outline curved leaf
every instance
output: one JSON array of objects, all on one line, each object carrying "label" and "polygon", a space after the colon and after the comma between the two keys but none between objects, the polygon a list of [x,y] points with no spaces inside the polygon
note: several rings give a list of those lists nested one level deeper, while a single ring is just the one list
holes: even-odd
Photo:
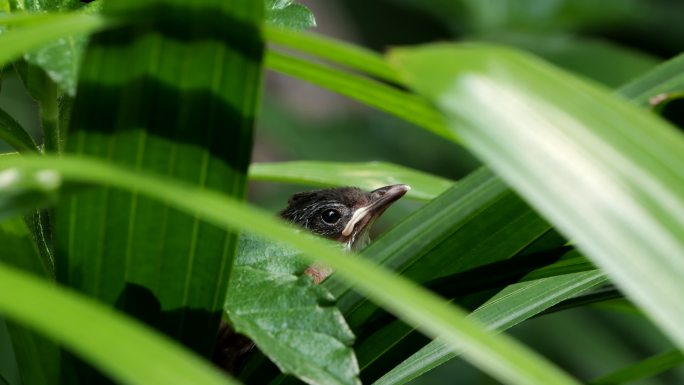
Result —
[{"label": "curved leaf", "polygon": [[166,385],[179,384],[215,385],[238,384],[204,361],[176,343],[154,332],[148,328],[90,299],[0,263],[0,292],[22,293],[20,297],[4,295],[0,296],[0,311],[8,318],[32,328],[61,343],[124,384],[139,385]]},{"label": "curved leaf", "polygon": [[589,382],[589,385],[615,385],[631,383],[640,379],[651,377],[681,365],[684,361],[684,353],[678,350],[672,350],[648,358],[635,364],[606,375]]},{"label": "curved leaf", "polygon": [[[0,36],[0,66],[8,63],[16,59],[26,52],[37,49],[58,39],[63,38],[77,34],[83,34],[92,33],[104,29],[108,24],[104,18],[95,15],[75,14],[42,14],[35,17],[36,22],[21,28],[17,28],[3,32]],[[4,24],[3,19],[6,17],[11,22],[12,16],[2,16],[0,19],[0,25]]]},{"label": "curved leaf", "polygon": [[386,112],[424,128],[437,135],[449,138],[450,134],[445,129],[442,116],[428,103],[422,98],[383,83],[357,75],[351,74],[332,67],[310,62],[290,55],[271,50],[265,56],[265,64],[269,69],[313,83],[322,87],[349,97]]},{"label": "curved leaf", "polygon": [[394,83],[401,83],[394,69],[389,66],[384,57],[379,54],[359,46],[313,33],[305,33],[265,26],[264,33],[269,42],[291,50],[299,51],[359,71],[364,74],[372,76]]},{"label": "curved leaf", "polygon": [[[16,358],[22,385],[40,385],[57,383],[59,371],[59,350],[55,344],[21,325],[7,321],[7,327],[12,341],[12,345]],[[16,217],[0,222],[0,240],[3,250],[0,254],[0,260],[5,264],[13,266],[47,280],[53,280],[52,261],[48,261],[43,258],[37,248],[31,233],[21,218]],[[40,361],[40,365],[35,364]]]},{"label": "curved leaf", "polygon": [[684,316],[684,304],[679,296],[684,292],[684,198],[684,138],[672,127],[652,114],[645,112],[602,89],[519,52],[498,47],[474,45],[458,46],[445,44],[394,52],[392,59],[408,81],[422,94],[434,100],[448,118],[451,131],[492,167],[569,238],[575,240],[578,248],[598,266],[666,332],[678,346],[684,347],[684,330],[680,327]]},{"label": "curved leaf", "polygon": [[33,139],[21,125],[2,109],[0,109],[0,139],[5,141],[16,150],[20,152],[26,151],[35,152],[39,152],[38,146]]},{"label": "curved leaf", "polygon": [[[569,298],[586,291],[606,281],[604,274],[597,271],[590,271],[564,275],[511,285],[471,313],[470,316],[481,321],[491,329],[501,331],[506,330]],[[437,340],[428,344],[375,382],[372,385],[397,385],[406,383],[453,358],[461,354]]]},{"label": "curved leaf", "polygon": [[643,106],[647,106],[652,103],[654,98],[661,99],[666,98],[673,93],[681,95],[684,91],[684,53],[683,53],[661,64],[654,69],[635,79],[629,83],[619,88],[618,92],[628,98]]},{"label": "curved leaf", "polygon": [[[244,205],[222,194],[146,173],[132,171],[92,158],[65,156],[57,157],[46,156],[40,157],[0,157],[0,170],[13,170],[26,175],[29,181],[36,172],[52,171],[63,181],[88,183],[128,189],[170,204],[179,209],[193,213],[204,220],[226,229],[239,228],[300,249],[311,260],[317,260],[333,268],[339,276],[349,281],[361,292],[401,318],[431,336],[440,338],[454,349],[463,349],[466,358],[503,382],[515,384],[577,384],[577,382],[548,362],[508,337],[502,335],[496,336],[484,330],[479,323],[465,318],[465,311],[450,305],[434,295],[402,278],[394,275],[368,261],[332,248],[329,242],[304,233],[297,233],[270,215]],[[0,199],[8,186],[0,186]],[[25,180],[16,180],[13,184],[21,184]]]},{"label": "curved leaf", "polygon": [[249,171],[249,179],[303,184],[307,184],[324,187],[341,186],[356,186],[363,189],[372,190],[384,186],[401,183],[410,185],[411,189],[405,196],[421,200],[431,200],[452,186],[454,182],[443,178],[394,164],[380,162],[358,163],[345,163],[306,161],[293,161],[291,162],[267,163],[251,163]]}]

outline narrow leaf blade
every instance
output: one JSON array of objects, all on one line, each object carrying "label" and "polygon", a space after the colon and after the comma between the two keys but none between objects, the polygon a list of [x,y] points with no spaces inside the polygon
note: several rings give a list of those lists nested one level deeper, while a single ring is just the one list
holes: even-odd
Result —
[{"label": "narrow leaf blade", "polygon": [[304,161],[293,161],[291,162],[267,163],[254,163],[250,166],[249,173],[250,179],[301,184],[307,184],[324,187],[343,186],[355,186],[368,190],[372,190],[385,186],[395,184],[407,184],[412,187],[406,196],[421,200],[431,200],[452,186],[455,183],[446,179],[398,165],[380,162],[358,163],[347,163]]}]

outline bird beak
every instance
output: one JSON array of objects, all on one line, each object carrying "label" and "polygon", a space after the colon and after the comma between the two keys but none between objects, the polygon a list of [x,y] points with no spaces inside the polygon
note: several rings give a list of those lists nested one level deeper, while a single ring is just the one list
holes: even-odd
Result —
[{"label": "bird beak", "polygon": [[379,188],[370,192],[370,203],[363,207],[357,209],[343,230],[341,235],[346,236],[351,235],[356,227],[360,225],[359,230],[361,230],[369,225],[383,213],[393,203],[405,195],[410,190],[410,186],[402,184],[392,185]]}]

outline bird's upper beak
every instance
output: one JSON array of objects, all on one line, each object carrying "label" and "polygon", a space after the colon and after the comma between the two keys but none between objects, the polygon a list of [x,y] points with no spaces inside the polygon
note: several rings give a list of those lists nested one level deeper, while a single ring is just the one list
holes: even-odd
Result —
[{"label": "bird's upper beak", "polygon": [[393,203],[405,195],[410,190],[410,186],[402,184],[396,184],[379,188],[370,192],[370,203],[357,209],[345,227],[342,232],[342,236],[350,236],[355,230],[361,231],[372,223],[376,219]]}]

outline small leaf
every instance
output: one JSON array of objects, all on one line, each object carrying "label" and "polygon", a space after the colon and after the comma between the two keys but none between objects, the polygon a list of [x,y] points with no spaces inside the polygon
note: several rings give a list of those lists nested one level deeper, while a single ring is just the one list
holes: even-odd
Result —
[{"label": "small leaf", "polygon": [[[23,56],[26,61],[43,69],[51,80],[57,84],[60,88],[70,96],[74,96],[76,92],[76,84],[80,65],[88,39],[88,35],[82,34],[78,34],[59,38],[36,50],[27,53]],[[99,11],[100,3],[93,3],[97,5],[84,7],[83,14],[93,14]]]},{"label": "small leaf", "polygon": [[266,9],[265,22],[270,25],[297,30],[304,30],[316,26],[315,18],[312,12],[305,6],[295,3],[291,0],[267,0],[266,5]]},{"label": "small leaf", "polygon": [[0,17],[0,24],[5,24],[17,21],[24,23],[23,28],[16,28],[3,32],[0,36],[0,66],[16,59],[30,50],[37,49],[57,39],[66,38],[75,34],[90,33],[104,28],[106,24],[104,18],[77,13],[68,13],[66,14],[40,14],[28,16],[22,15],[17,16],[13,15]]},{"label": "small leaf", "polygon": [[360,384],[358,377],[359,369],[351,345],[355,338],[338,309],[329,305],[333,298],[323,287],[314,285],[309,277],[298,277],[307,266],[299,257],[297,250],[251,236],[242,236],[238,247],[239,253],[230,282],[225,311],[235,330],[250,337],[256,344],[283,372],[293,374],[309,384]]}]

